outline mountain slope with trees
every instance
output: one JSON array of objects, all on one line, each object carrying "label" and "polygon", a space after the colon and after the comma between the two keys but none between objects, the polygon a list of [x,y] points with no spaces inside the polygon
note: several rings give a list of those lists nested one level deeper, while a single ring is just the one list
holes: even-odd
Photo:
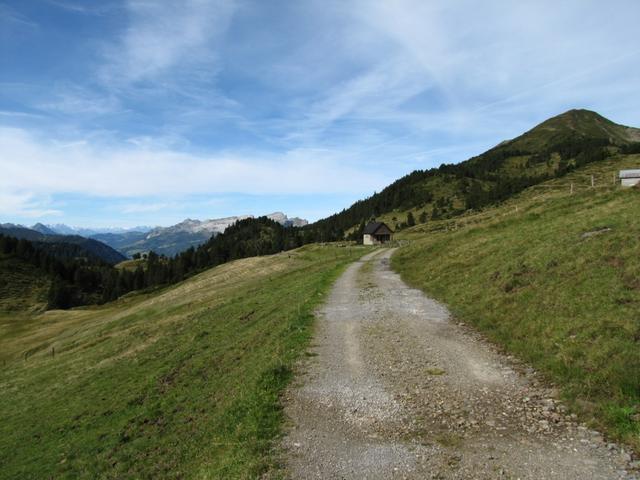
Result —
[{"label": "mountain slope with trees", "polygon": [[[594,112],[586,110],[572,110],[545,121],[517,138],[504,142],[482,154],[457,164],[444,164],[437,168],[415,171],[399,179],[378,193],[356,203],[342,211],[315,223],[312,227],[322,232],[327,239],[338,239],[346,232],[371,219],[395,212],[415,211],[424,220],[454,217],[470,209],[476,209],[502,201],[530,186],[553,178],[562,177],[574,169],[592,162],[600,161],[616,153],[633,153],[640,144],[640,129],[618,125]],[[397,218],[397,227],[406,226],[406,218]],[[360,229],[356,228],[353,238],[360,237]]]},{"label": "mountain slope with trees", "polygon": [[0,253],[15,263],[23,263],[35,268],[34,277],[45,276],[51,280],[47,304],[48,308],[66,308],[90,304],[99,304],[114,300],[131,291],[174,284],[212,267],[237,259],[271,254],[293,249],[316,240],[312,231],[283,225],[279,222],[266,217],[242,219],[196,248],[192,247],[173,257],[166,257],[152,251],[145,255],[142,263],[135,263],[134,268],[116,268],[107,262],[91,257],[81,256],[75,252],[76,245],[46,241],[30,241],[0,234]]},{"label": "mountain slope with trees", "polygon": [[[246,218],[255,218],[251,215],[242,215],[201,221],[190,219],[168,227],[157,227],[145,232],[134,231],[120,232],[111,232],[92,234],[91,237],[100,241],[129,256],[139,253],[146,253],[152,251],[159,255],[174,256],[186,250],[191,247],[195,248],[207,242],[210,238],[223,232],[231,225]],[[307,225],[308,221],[296,217],[290,218],[282,212],[275,212],[265,216],[287,227]]]},{"label": "mountain slope with trees", "polygon": [[0,234],[30,241],[38,244],[39,249],[46,251],[51,255],[58,258],[69,259],[73,259],[84,258],[90,260],[99,260],[113,265],[127,259],[124,255],[102,242],[77,235],[64,235],[45,233],[51,230],[41,224],[37,224],[32,228],[28,228],[17,225],[9,224],[0,224]]}]

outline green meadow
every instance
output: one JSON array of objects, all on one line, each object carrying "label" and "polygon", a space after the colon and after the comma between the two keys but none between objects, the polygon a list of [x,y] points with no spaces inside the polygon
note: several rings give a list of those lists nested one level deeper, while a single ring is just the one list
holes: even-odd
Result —
[{"label": "green meadow", "polygon": [[0,479],[79,478],[255,478],[274,465],[270,450],[283,422],[278,397],[291,377],[292,367],[309,342],[314,310],[345,266],[367,252],[362,247],[310,246],[285,253],[236,261],[212,269],[170,288],[151,293],[130,295],[105,306],[28,314],[4,311],[0,315]]}]

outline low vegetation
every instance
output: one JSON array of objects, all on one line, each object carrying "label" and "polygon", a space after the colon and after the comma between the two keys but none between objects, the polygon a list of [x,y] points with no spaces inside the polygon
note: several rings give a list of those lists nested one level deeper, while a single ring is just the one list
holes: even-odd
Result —
[{"label": "low vegetation", "polygon": [[310,337],[313,312],[342,268],[366,252],[365,247],[309,246],[286,253],[235,261],[206,271],[175,286],[154,293],[131,294],[104,306],[29,315],[0,314],[0,419],[0,479],[73,478],[256,478],[271,465],[270,449],[272,440],[279,432],[281,421],[278,396],[290,378],[292,364],[306,348]]},{"label": "low vegetation", "polygon": [[[562,387],[563,395],[575,411],[596,426],[606,429],[613,437],[624,440],[640,451],[640,258],[638,249],[640,236],[640,190],[613,187],[613,178],[618,169],[640,165],[640,154],[614,157],[575,171],[567,176],[528,190],[500,206],[449,220],[433,221],[408,229],[401,236],[411,242],[393,257],[393,264],[406,281],[447,304],[458,318],[472,324],[498,344],[530,363]],[[590,187],[593,174],[595,188]]]}]

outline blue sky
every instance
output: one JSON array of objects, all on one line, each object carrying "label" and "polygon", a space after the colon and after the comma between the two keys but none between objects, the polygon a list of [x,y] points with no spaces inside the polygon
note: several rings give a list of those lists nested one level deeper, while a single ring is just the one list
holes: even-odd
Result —
[{"label": "blue sky", "polygon": [[31,224],[37,222],[92,226],[170,225],[187,217],[204,219],[239,214],[263,214],[278,210],[313,220],[336,212],[415,169],[459,162],[570,108],[590,108],[623,125],[640,126],[640,41],[637,34],[640,2],[630,1],[434,1],[412,0],[377,1],[175,0],[0,0],[0,222]]}]

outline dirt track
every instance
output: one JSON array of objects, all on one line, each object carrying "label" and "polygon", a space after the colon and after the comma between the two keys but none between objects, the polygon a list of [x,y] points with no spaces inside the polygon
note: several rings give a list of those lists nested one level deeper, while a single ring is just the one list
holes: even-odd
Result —
[{"label": "dirt track", "polygon": [[349,267],[336,283],[327,302],[319,314],[317,330],[310,358],[302,365],[298,381],[288,390],[285,410],[291,424],[282,445],[286,476],[293,479],[376,479],[399,478],[413,479],[436,478],[487,479],[503,478],[536,479],[599,479],[640,478],[629,466],[630,457],[624,450],[603,440],[602,436],[576,423],[553,397],[554,392],[540,385],[532,372],[519,373],[512,360],[499,354],[470,329],[452,321],[446,308],[406,285],[388,266],[392,250],[382,250],[369,255]]}]

